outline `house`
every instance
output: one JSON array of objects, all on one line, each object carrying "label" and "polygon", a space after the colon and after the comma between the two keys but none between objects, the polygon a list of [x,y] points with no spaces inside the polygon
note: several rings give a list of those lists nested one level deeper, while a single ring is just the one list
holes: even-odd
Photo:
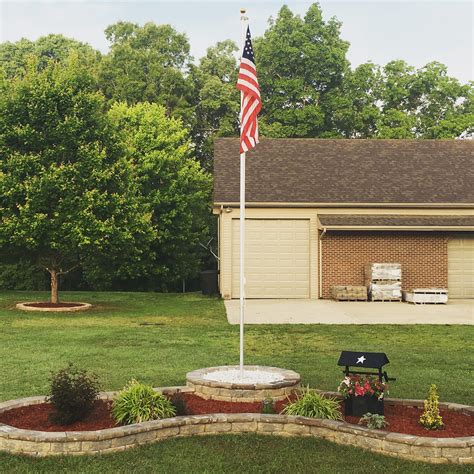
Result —
[{"label": "house", "polygon": [[[450,298],[474,298],[474,142],[466,140],[358,140],[336,139],[263,139],[255,149],[246,154],[246,273],[248,298],[328,298],[332,285],[364,285],[364,264],[375,262],[402,263],[402,289],[426,287],[448,287]],[[218,232],[220,265],[219,282],[221,295],[225,298],[239,298],[239,143],[237,138],[223,138],[215,140],[213,213],[218,216]]]}]

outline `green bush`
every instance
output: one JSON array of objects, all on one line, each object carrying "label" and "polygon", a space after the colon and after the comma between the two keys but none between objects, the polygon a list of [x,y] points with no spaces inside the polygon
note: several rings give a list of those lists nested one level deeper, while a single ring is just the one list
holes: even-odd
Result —
[{"label": "green bush", "polygon": [[[48,280],[45,272],[41,270],[38,266],[33,264],[29,260],[20,259],[16,262],[9,263],[4,261],[0,264],[0,289],[5,290],[44,290],[48,289]],[[0,260],[3,260],[4,255],[0,251]]]},{"label": "green bush", "polygon": [[373,429],[381,429],[385,427],[389,424],[385,419],[386,418],[382,415],[369,413],[364,414],[359,421],[359,424],[363,425],[364,423],[368,428]]},{"label": "green bush", "polygon": [[113,401],[112,415],[116,422],[123,424],[130,424],[176,416],[176,410],[171,401],[162,395],[154,391],[152,387],[141,383],[135,380],[131,380]]},{"label": "green bush", "polygon": [[337,399],[324,397],[308,387],[305,389],[300,390],[295,401],[291,402],[283,409],[282,414],[334,420],[342,420],[342,415],[340,411],[340,404]]},{"label": "green bush", "polygon": [[97,375],[88,372],[77,368],[71,362],[67,367],[55,373],[53,372],[50,380],[51,382],[50,394],[47,399],[53,406],[53,410],[51,414],[51,420],[55,423],[62,425],[67,425],[82,420],[89,415],[93,408],[94,402],[98,397],[100,386]]}]

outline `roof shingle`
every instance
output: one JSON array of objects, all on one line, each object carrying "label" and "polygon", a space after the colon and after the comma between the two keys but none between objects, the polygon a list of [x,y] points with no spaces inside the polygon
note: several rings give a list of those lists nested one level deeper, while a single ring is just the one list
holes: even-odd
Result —
[{"label": "roof shingle", "polygon": [[[246,200],[250,203],[386,203],[435,203],[474,204],[474,142],[467,140],[400,140],[324,139],[261,139],[260,144],[253,150],[247,153],[246,168]],[[239,201],[239,140],[235,138],[221,138],[215,140],[214,163],[214,203],[234,203]]]}]

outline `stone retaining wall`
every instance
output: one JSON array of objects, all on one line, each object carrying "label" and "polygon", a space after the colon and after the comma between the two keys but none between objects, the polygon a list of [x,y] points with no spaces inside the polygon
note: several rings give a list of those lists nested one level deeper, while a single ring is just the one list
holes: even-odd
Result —
[{"label": "stone retaining wall", "polygon": [[[326,439],[339,444],[351,445],[388,455],[434,463],[474,463],[474,436],[454,438],[432,438],[392,433],[380,430],[373,430],[343,422],[282,415],[246,414],[214,414],[208,415],[183,416],[102,430],[83,432],[41,432],[20,429],[0,424],[0,450],[34,456],[47,456],[63,454],[76,455],[115,452],[169,438],[176,437],[228,433],[243,433],[250,432],[262,434],[284,436],[309,436]],[[0,403],[0,411],[21,406],[45,402],[43,397],[32,397]],[[455,404],[439,404],[443,407],[474,414],[474,407]],[[188,392],[193,391],[188,387],[170,387],[155,390],[165,393]],[[423,401],[387,399],[386,403],[419,406]],[[102,393],[102,398],[111,398],[115,392]]]},{"label": "stone retaining wall", "polygon": [[232,368],[238,369],[238,366],[222,366],[220,367],[211,367],[197,370],[190,372],[186,375],[186,383],[196,394],[207,400],[214,400],[232,402],[261,402],[267,398],[271,398],[275,401],[284,400],[299,386],[300,380],[300,375],[292,370],[278,368],[274,367],[254,366],[245,366],[245,370],[260,370],[278,375],[282,380],[270,383],[255,383],[255,384],[235,382],[230,383],[220,382],[204,378],[207,374],[217,371]]}]

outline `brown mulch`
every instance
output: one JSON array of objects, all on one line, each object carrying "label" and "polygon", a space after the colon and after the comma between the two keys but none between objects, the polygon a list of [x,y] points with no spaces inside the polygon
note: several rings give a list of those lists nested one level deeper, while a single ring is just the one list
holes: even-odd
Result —
[{"label": "brown mulch", "polygon": [[[184,400],[187,414],[192,415],[222,413],[262,413],[262,402],[230,402],[214,400],[207,400],[191,393],[180,394],[180,398]],[[287,404],[287,399],[275,402],[275,413],[280,413]]]},{"label": "brown mulch", "polygon": [[[434,438],[474,436],[474,416],[468,415],[451,410],[440,410],[444,425],[442,429],[436,430],[428,430],[418,423],[418,421],[423,411],[422,408],[394,405],[385,405],[385,420],[390,424],[383,430],[419,436],[434,437]],[[359,417],[346,416],[344,421],[354,424],[358,424]]]},{"label": "brown mulch", "polygon": [[58,303],[42,302],[38,302],[36,303],[27,303],[29,304],[24,303],[24,306],[30,307],[43,308],[67,308],[80,307],[84,305],[80,303]]},{"label": "brown mulch", "polygon": [[[0,413],[0,423],[11,425],[19,428],[51,432],[56,431],[87,431],[105,429],[117,426],[110,413],[111,402],[104,400],[96,400],[92,413],[84,420],[67,426],[56,425],[49,420],[49,416],[52,410],[52,405],[45,403],[17,408]],[[427,430],[418,424],[418,420],[422,412],[420,408],[397,405],[385,407],[385,418],[389,425],[384,429],[388,431],[420,436],[435,437],[447,437],[474,436],[474,416],[464,414],[450,410],[441,410],[444,424],[443,428],[439,430]],[[230,402],[211,400],[206,400],[194,394],[186,393],[173,398],[184,401],[186,413],[190,415],[221,413],[262,413],[262,402]],[[279,414],[288,401],[284,400],[275,403],[275,412]],[[360,417],[346,417],[344,421],[357,425]]]},{"label": "brown mulch", "polygon": [[111,405],[111,401],[101,400],[95,400],[93,410],[86,419],[74,423],[66,426],[54,424],[49,418],[52,411],[52,405],[48,403],[44,403],[11,409],[0,414],[0,422],[14,427],[26,429],[51,432],[64,431],[88,431],[112,428],[117,426],[110,413]]}]

